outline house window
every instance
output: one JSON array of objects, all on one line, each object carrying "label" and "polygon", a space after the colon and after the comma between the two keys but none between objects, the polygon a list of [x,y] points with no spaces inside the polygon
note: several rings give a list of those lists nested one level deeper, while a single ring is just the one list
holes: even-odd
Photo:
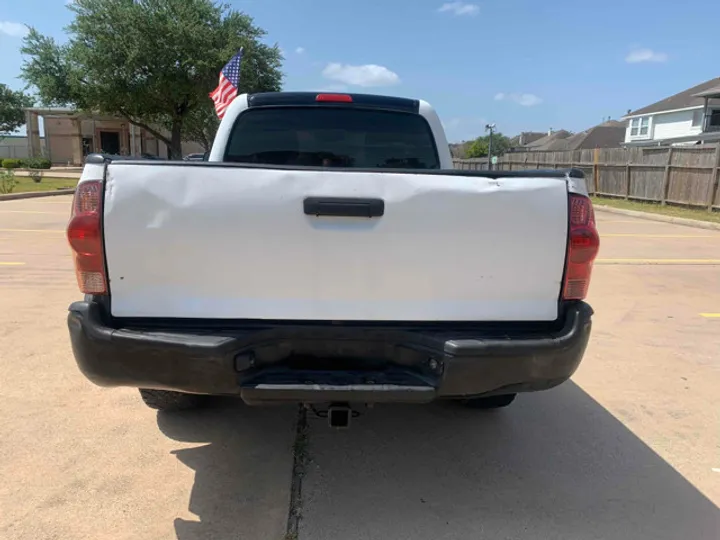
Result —
[{"label": "house window", "polygon": [[704,110],[695,110],[693,113],[692,123],[692,127],[701,127],[702,123],[703,115]]},{"label": "house window", "polygon": [[630,124],[630,133],[631,137],[636,138],[649,138],[650,117],[640,117],[631,119]]},{"label": "house window", "polygon": [[709,127],[714,128],[714,130],[720,129],[720,109],[714,109],[709,112]]}]

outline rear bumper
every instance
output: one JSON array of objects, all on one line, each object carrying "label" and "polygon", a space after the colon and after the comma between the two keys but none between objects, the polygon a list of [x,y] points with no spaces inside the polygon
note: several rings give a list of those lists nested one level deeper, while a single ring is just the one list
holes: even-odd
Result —
[{"label": "rear bumper", "polygon": [[551,329],[482,327],[399,327],[395,325],[341,326],[326,324],[261,323],[194,327],[186,323],[168,328],[128,327],[118,328],[107,322],[100,305],[87,301],[74,303],[69,307],[68,323],[74,355],[81,371],[97,385],[162,389],[204,394],[240,395],[248,403],[281,401],[310,402],[344,401],[353,402],[425,402],[440,398],[453,398],[543,390],[560,384],[572,375],[580,363],[590,336],[592,308],[581,302],[566,306],[563,323]]}]

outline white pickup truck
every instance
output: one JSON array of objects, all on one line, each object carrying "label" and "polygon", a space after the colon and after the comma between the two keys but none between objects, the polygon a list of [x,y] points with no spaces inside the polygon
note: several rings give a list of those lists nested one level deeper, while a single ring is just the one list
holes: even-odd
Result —
[{"label": "white pickup truck", "polygon": [[74,354],[82,372],[97,385],[138,387],[147,405],[160,409],[195,407],[205,395],[236,395],[251,404],[283,402],[331,405],[331,424],[343,425],[353,404],[457,399],[471,406],[491,408],[509,405],[516,393],[548,389],[568,379],[580,363],[590,335],[592,309],[584,302],[599,241],[581,170],[502,172],[454,170],[441,122],[429,104],[416,100],[356,94],[272,93],[238,96],[226,112],[207,162],[134,161],[89,157],[76,191],[68,235],[84,300],[70,305],[68,321]]}]

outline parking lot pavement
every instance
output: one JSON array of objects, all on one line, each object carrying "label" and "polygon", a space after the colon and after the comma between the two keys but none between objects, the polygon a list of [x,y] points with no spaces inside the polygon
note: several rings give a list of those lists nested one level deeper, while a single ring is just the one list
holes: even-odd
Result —
[{"label": "parking lot pavement", "polygon": [[720,528],[720,472],[719,430],[720,420],[720,320],[699,315],[720,311],[720,232],[597,213],[602,245],[589,299],[596,311],[590,348],[573,381],[547,392],[521,396],[506,410],[483,413],[448,404],[419,407],[376,407],[354,421],[350,432],[330,432],[322,421],[310,420],[307,474],[304,479],[301,538],[358,540],[381,538],[432,540],[463,538],[551,539],[717,539]]},{"label": "parking lot pavement", "polygon": [[334,433],[318,422],[311,422],[308,472],[303,485],[304,503],[301,538],[320,540],[339,538],[357,540],[384,538],[422,540],[438,540],[463,538],[624,540],[631,539],[676,540],[680,538],[715,539],[718,529],[717,508],[665,461],[577,385],[571,382],[549,392],[522,398],[504,412],[467,411],[454,403],[411,408],[397,407],[376,408],[356,421],[349,432]]},{"label": "parking lot pavement", "polygon": [[[720,366],[720,319],[708,315],[720,313],[720,232],[599,213],[602,249],[595,269],[590,300],[596,311],[592,343],[574,381],[548,392],[522,396],[508,409],[487,414],[447,404],[418,407],[376,407],[355,420],[349,432],[330,431],[323,421],[310,417],[302,454],[307,457],[302,485],[300,539],[445,538],[717,539],[720,494],[720,453],[718,449]],[[216,400],[209,409],[178,415],[157,415],[142,405],[134,389],[98,389],[80,375],[71,356],[65,324],[66,305],[79,297],[63,230],[69,211],[69,197],[0,202],[0,476],[0,539],[150,539],[248,538],[281,539],[285,535],[292,476],[295,408],[252,409],[231,400]]]},{"label": "parking lot pavement", "polygon": [[65,321],[68,303],[80,298],[63,230],[69,214],[69,196],[0,202],[0,450],[0,537],[4,540],[87,539],[171,539],[188,540],[213,538],[282,539],[286,529],[296,408],[250,409],[234,401],[218,401],[209,409],[168,417],[159,415],[142,405],[136,391],[129,389],[101,389],[86,381],[77,369],[70,348]]}]

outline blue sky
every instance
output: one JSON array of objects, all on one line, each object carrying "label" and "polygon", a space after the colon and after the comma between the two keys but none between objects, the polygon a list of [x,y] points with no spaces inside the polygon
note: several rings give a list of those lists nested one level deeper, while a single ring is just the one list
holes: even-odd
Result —
[{"label": "blue sky", "polygon": [[[422,98],[436,106],[452,141],[481,136],[485,122],[495,122],[501,132],[512,135],[521,131],[557,129],[580,131],[600,122],[606,117],[620,118],[627,110],[644,106],[720,74],[720,43],[714,30],[720,15],[720,2],[709,0],[684,4],[662,0],[636,0],[593,2],[578,0],[472,0],[466,1],[418,0],[236,0],[229,3],[254,17],[257,24],[268,32],[267,42],[280,44],[284,52],[285,90],[347,90]],[[24,22],[61,39],[71,16],[63,0],[0,1],[0,81],[20,89],[24,84],[17,79],[22,61],[19,51]]]}]

